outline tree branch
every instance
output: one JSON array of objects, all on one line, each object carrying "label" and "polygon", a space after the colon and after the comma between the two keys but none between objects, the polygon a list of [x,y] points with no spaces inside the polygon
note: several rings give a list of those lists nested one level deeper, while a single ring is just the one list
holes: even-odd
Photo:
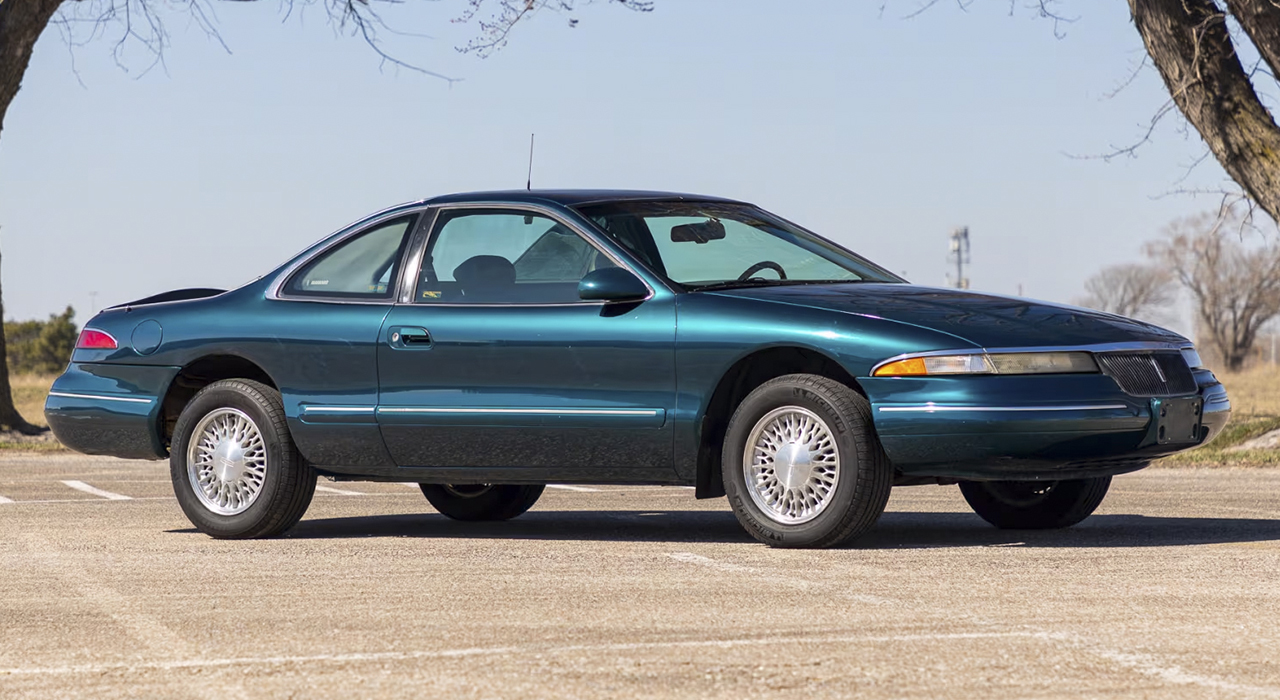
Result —
[{"label": "tree branch", "polygon": [[1280,129],[1260,100],[1236,53],[1228,31],[1225,15],[1212,0],[1129,0],[1133,21],[1174,102],[1199,133],[1224,169],[1274,219],[1280,220]]},{"label": "tree branch", "polygon": [[[505,45],[512,30],[516,24],[530,19],[541,11],[572,12],[576,9],[576,0],[468,0],[468,9],[454,21],[458,23],[477,23],[481,31],[480,36],[458,50],[464,53],[473,53],[482,57],[487,57]],[[637,12],[650,12],[653,8],[653,0],[604,0]],[[577,26],[578,19],[570,18],[570,26]],[[483,11],[490,7],[495,8],[487,14]],[[592,4],[590,0],[581,4]]]},{"label": "tree branch", "polygon": [[1269,67],[1271,76],[1280,75],[1280,3],[1275,0],[1224,0],[1232,15],[1244,31]]}]

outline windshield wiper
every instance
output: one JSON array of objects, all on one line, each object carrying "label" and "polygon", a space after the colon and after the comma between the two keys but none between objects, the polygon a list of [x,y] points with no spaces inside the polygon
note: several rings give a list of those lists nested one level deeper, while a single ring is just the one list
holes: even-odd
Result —
[{"label": "windshield wiper", "polygon": [[749,279],[747,280],[729,280],[699,285],[686,285],[693,291],[705,291],[725,289],[745,288],[775,286],[790,284],[796,284],[796,281],[782,280]]}]

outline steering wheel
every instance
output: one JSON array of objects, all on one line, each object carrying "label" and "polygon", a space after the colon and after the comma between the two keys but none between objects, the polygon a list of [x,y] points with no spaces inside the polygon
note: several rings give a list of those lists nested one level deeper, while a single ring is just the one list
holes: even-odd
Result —
[{"label": "steering wheel", "polygon": [[772,261],[765,260],[752,265],[737,278],[738,281],[745,281],[752,278],[754,274],[765,269],[770,269],[778,273],[780,279],[784,280],[788,279],[785,271],[780,264]]}]

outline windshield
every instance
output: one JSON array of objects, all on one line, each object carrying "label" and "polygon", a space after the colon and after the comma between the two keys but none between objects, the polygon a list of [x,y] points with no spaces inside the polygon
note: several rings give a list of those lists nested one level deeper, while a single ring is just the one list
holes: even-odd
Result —
[{"label": "windshield", "polygon": [[656,271],[672,281],[692,289],[783,284],[811,284],[827,282],[901,282],[898,277],[786,221],[747,204],[685,201],[642,201],[595,204],[578,207],[578,211]]}]

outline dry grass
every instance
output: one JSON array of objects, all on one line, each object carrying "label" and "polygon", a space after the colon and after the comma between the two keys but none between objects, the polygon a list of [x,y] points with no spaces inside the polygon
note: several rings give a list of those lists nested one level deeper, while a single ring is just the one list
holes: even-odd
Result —
[{"label": "dry grass", "polygon": [[[40,426],[46,426],[43,413],[44,403],[56,375],[12,375],[10,379],[10,386],[15,405],[19,413],[30,423]],[[23,435],[13,431],[0,431],[0,450],[11,450],[29,452],[50,452],[66,450],[49,432],[33,436]]]},{"label": "dry grass", "polygon": [[1280,367],[1263,366],[1236,374],[1215,373],[1228,391],[1233,409],[1233,415],[1254,417],[1267,416],[1280,416]]},{"label": "dry grass", "polygon": [[47,426],[43,413],[44,403],[51,386],[57,375],[13,375],[11,379],[11,388],[15,405],[21,415],[30,423],[41,426]]},{"label": "dry grass", "polygon": [[1228,391],[1233,411],[1231,421],[1221,435],[1208,446],[1182,453],[1160,460],[1159,464],[1167,466],[1257,466],[1280,465],[1280,450],[1252,450],[1226,453],[1226,449],[1263,434],[1280,428],[1280,368],[1265,365],[1236,374],[1215,373]]}]

